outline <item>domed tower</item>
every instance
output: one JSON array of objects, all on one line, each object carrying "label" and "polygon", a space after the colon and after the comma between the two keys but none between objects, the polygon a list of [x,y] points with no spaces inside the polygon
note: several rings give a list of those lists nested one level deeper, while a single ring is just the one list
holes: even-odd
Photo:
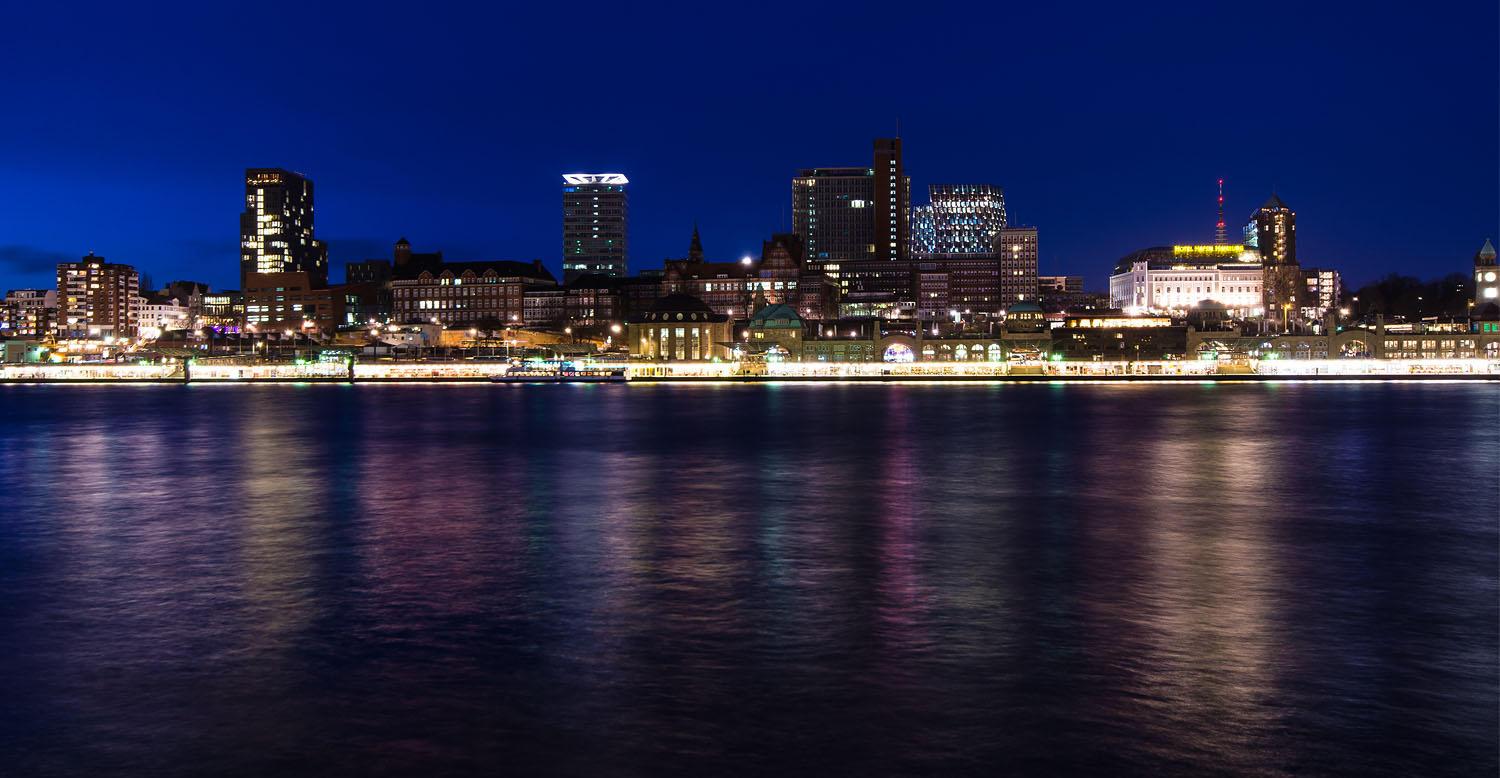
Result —
[{"label": "domed tower", "polygon": [[1497,267],[1497,252],[1488,237],[1474,256],[1475,299],[1476,313],[1492,304],[1500,304],[1500,267]]}]

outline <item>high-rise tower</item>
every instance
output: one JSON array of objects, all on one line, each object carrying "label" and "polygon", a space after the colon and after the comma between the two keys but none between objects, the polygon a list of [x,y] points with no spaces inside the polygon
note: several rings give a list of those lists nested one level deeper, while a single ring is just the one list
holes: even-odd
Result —
[{"label": "high-rise tower", "polygon": [[1223,179],[1218,179],[1218,217],[1215,234],[1215,245],[1225,245],[1227,239],[1224,215]]},{"label": "high-rise tower", "polygon": [[106,262],[91,252],[78,261],[58,264],[56,270],[57,288],[57,333],[59,338],[84,338],[104,335],[119,338],[135,337],[139,290],[139,277],[135,268],[127,265]]},{"label": "high-rise tower", "polygon": [[1265,320],[1273,330],[1293,330],[1292,322],[1299,319],[1305,282],[1296,252],[1295,214],[1274,192],[1262,207],[1252,214],[1244,230],[1246,245],[1256,250],[1261,258]]},{"label": "high-rise tower", "polygon": [[908,258],[910,251],[910,178],[905,174],[902,158],[902,143],[900,137],[875,139],[874,144],[874,212],[873,258],[891,260]]},{"label": "high-rise tower", "polygon": [[246,169],[245,174],[245,210],[241,217],[241,287],[250,273],[307,272],[316,287],[327,286],[327,245],[314,238],[314,197],[313,182],[300,174],[274,169]]},{"label": "high-rise tower", "polygon": [[594,273],[623,278],[627,274],[629,201],[627,189],[628,179],[622,174],[606,173],[602,174],[568,174],[563,176],[563,259],[564,283],[569,283],[581,276]]},{"label": "high-rise tower", "polygon": [[900,138],[875,139],[872,165],[868,167],[838,167],[799,169],[793,180],[793,230],[805,243],[808,272],[839,279],[841,263],[861,260],[906,258],[910,250],[910,178],[904,173]]}]

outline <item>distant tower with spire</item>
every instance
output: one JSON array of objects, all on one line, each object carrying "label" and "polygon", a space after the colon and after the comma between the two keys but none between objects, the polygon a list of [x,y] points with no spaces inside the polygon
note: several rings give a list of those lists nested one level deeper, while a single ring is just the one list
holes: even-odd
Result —
[{"label": "distant tower with spire", "polygon": [[1223,178],[1218,180],[1218,217],[1215,235],[1215,245],[1225,245],[1226,241],[1226,230],[1224,216]]},{"label": "distant tower with spire", "polygon": [[696,220],[694,220],[693,231],[687,258],[690,263],[699,263],[703,262],[703,252],[698,227]]}]

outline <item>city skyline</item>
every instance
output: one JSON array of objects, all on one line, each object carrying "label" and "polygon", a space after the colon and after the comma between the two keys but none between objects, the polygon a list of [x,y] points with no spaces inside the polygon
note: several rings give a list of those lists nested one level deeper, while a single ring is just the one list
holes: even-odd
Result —
[{"label": "city skyline", "polygon": [[[732,53],[772,29],[774,13],[724,32],[731,45],[684,44],[715,68],[684,68],[675,57],[639,53],[686,35],[686,22],[656,20],[650,29],[602,10],[582,20],[534,9],[502,26],[516,46],[471,76],[455,72],[473,42],[457,17],[420,20],[405,31],[412,41],[452,40],[460,53],[432,62],[411,58],[380,59],[360,35],[330,36],[327,46],[299,51],[302,82],[273,106],[304,106],[312,118],[273,133],[218,122],[238,109],[219,95],[254,78],[232,54],[244,39],[205,35],[224,21],[214,9],[138,21],[101,8],[104,23],[68,42],[69,64],[52,67],[63,24],[44,8],[22,9],[19,26],[35,31],[9,53],[22,65],[9,89],[36,111],[0,132],[0,147],[27,151],[4,159],[14,194],[0,218],[0,275],[8,286],[43,286],[58,264],[91,252],[146,269],[156,278],[195,278],[221,288],[234,285],[236,179],[246,167],[265,165],[300,171],[319,184],[318,236],[330,245],[330,264],[383,256],[402,235],[457,260],[541,260],[558,276],[556,176],[582,170],[620,171],[632,180],[631,270],[678,257],[695,218],[716,260],[755,252],[766,236],[792,229],[785,182],[800,168],[862,164],[872,137],[902,136],[905,168],[919,194],[928,185],[987,181],[1005,189],[1012,222],[1043,229],[1040,272],[1083,275],[1089,287],[1101,289],[1113,261],[1140,246],[1211,241],[1217,217],[1217,179],[1224,178],[1230,230],[1275,191],[1295,202],[1303,217],[1302,263],[1340,267],[1354,284],[1391,272],[1432,277],[1496,232],[1494,108],[1469,96],[1496,92],[1490,25],[1472,23],[1493,7],[1443,8],[1411,23],[1374,9],[1357,16],[1311,8],[1292,28],[1204,9],[1151,28],[1120,18],[1138,37],[1079,31],[1076,57],[1021,40],[992,58],[1013,73],[997,91],[1003,97],[961,121],[939,106],[984,78],[934,79],[928,51],[979,42],[977,25],[945,26],[943,14],[915,14],[895,63],[910,85],[855,118],[827,111],[770,133],[751,125],[755,105],[823,105],[841,88],[854,100],[871,99],[878,87],[853,83],[799,85],[780,64]],[[511,89],[477,109],[466,98],[486,78],[539,56],[566,25],[637,36],[614,77],[634,85],[603,98],[590,126],[552,117],[569,97],[559,86],[588,63],[567,61],[558,77]],[[1248,112],[1243,122],[1225,118],[1236,94],[1269,79],[1278,84],[1282,120]],[[313,34],[347,22],[366,37],[405,18],[378,11],[352,22],[326,10],[307,19]],[[1244,58],[1227,58],[1200,31],[1216,26],[1255,44]],[[1060,13],[1030,9],[1006,19],[1044,31],[1068,24]],[[1394,53],[1351,70],[1353,50],[1399,37]],[[846,48],[812,49],[805,67],[833,66],[852,55]],[[1178,96],[1171,106],[1140,99],[1135,84]],[[167,36],[184,42],[170,56],[146,53]],[[153,88],[125,102],[116,96],[145,81]],[[1403,93],[1403,110],[1382,110],[1394,89]],[[977,53],[941,68],[981,67]],[[829,11],[815,7],[806,18],[834,23]],[[1392,196],[1404,199],[1400,219],[1389,216]],[[105,134],[91,120],[111,119]]]}]

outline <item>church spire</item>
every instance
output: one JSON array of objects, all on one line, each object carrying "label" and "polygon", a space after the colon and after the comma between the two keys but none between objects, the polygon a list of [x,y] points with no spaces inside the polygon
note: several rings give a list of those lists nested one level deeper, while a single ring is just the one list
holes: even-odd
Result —
[{"label": "church spire", "polygon": [[695,218],[694,222],[693,231],[688,256],[690,262],[703,262],[703,252],[697,224]]}]

